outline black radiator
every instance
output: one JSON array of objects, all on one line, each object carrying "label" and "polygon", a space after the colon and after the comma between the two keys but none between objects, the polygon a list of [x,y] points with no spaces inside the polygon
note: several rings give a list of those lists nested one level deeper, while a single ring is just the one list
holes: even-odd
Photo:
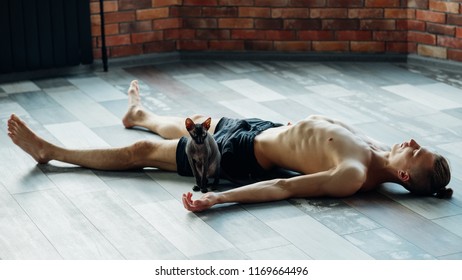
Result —
[{"label": "black radiator", "polygon": [[0,0],[0,73],[9,73],[78,65],[83,64],[89,64],[93,62],[89,0]]}]

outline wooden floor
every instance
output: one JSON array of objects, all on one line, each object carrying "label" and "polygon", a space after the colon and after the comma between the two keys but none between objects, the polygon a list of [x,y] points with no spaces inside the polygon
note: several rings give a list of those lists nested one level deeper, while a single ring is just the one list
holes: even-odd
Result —
[{"label": "wooden floor", "polygon": [[[0,85],[0,259],[316,259],[462,259],[462,90],[461,75],[434,69],[388,63],[314,62],[263,62],[218,61],[214,62],[181,62],[163,65],[110,69],[109,73],[97,72],[62,78],[32,80]],[[181,194],[191,190],[194,179],[152,169],[122,172],[104,172],[85,169],[53,161],[46,165],[37,165],[32,158],[12,144],[6,133],[6,121],[13,111],[26,121],[36,132],[54,143],[75,148],[116,147],[130,144],[139,139],[151,139],[159,136],[140,130],[124,130],[120,120],[127,108],[127,88],[132,79],[140,80],[143,100],[146,107],[160,114],[186,116],[197,113],[213,116],[257,117],[283,123],[294,122],[311,114],[321,114],[340,119],[361,129],[379,140],[392,144],[415,138],[418,142],[442,153],[450,159],[454,176],[450,185],[456,192],[451,200],[414,197],[397,185],[386,184],[376,191],[344,199],[296,199],[262,204],[228,205],[197,214],[187,212],[181,205]]]}]

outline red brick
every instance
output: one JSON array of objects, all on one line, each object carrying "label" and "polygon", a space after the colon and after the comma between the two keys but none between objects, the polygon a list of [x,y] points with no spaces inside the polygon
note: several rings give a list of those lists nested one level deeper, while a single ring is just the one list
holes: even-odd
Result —
[{"label": "red brick", "polygon": [[386,42],[386,50],[387,52],[398,53],[408,53],[409,45],[407,42]]},{"label": "red brick", "polygon": [[[114,35],[119,34],[119,24],[109,24],[105,25],[105,35]],[[101,34],[101,26],[99,25],[93,25],[91,28],[92,37],[93,36],[100,36]]]},{"label": "red brick", "polygon": [[92,41],[91,44],[92,44],[92,48],[97,48],[98,46],[98,40],[101,38],[99,37],[93,37],[91,41]]},{"label": "red brick", "polygon": [[373,40],[378,41],[392,41],[396,42],[397,41],[407,41],[407,32],[405,31],[375,31],[373,35]]},{"label": "red brick", "polygon": [[176,42],[174,41],[161,41],[157,42],[149,43],[143,45],[144,53],[148,53],[163,52],[175,51],[176,49]]},{"label": "red brick", "polygon": [[265,38],[268,40],[279,40],[277,41],[286,40],[291,40],[295,39],[295,33],[294,31],[280,30],[265,30],[260,32],[262,32],[265,34]]},{"label": "red brick", "polygon": [[156,30],[160,30],[176,28],[181,28],[182,26],[182,20],[178,18],[169,18],[167,19],[161,19],[153,20],[153,29]]},{"label": "red brick", "polygon": [[407,7],[410,8],[428,9],[429,5],[429,0],[407,0]]},{"label": "red brick", "polygon": [[408,52],[409,54],[413,53],[417,53],[417,46],[418,44],[414,42],[408,42]]},{"label": "red brick", "polygon": [[462,39],[444,36],[438,36],[437,41],[438,46],[442,46],[450,48],[461,49],[462,49]]},{"label": "red brick", "polygon": [[183,5],[186,6],[217,6],[218,2],[217,0],[183,0]]},{"label": "red brick", "polygon": [[310,18],[346,18],[348,14],[348,10],[347,9],[339,8],[324,8],[322,9],[316,8],[310,10]]},{"label": "red brick", "polygon": [[[180,39],[180,33],[185,32],[185,30],[175,29],[168,29],[163,31],[164,35],[164,40],[176,40]],[[193,32],[192,32],[193,34],[195,33]],[[194,37],[194,35],[191,36]]]},{"label": "red brick", "polygon": [[139,55],[143,54],[143,46],[141,45],[128,45],[124,46],[116,46],[111,48],[111,57],[123,57],[130,56]]},{"label": "red brick", "polygon": [[123,34],[125,35],[120,35],[106,36],[106,46],[110,47],[111,46],[129,45],[131,44],[130,35],[128,34]]},{"label": "red brick", "polygon": [[408,31],[408,39],[410,42],[414,42],[421,43],[429,45],[435,45],[436,43],[436,35],[428,34],[427,33],[410,31],[409,33]]},{"label": "red brick", "polygon": [[238,28],[236,29],[243,28],[252,28],[254,27],[254,23],[253,19],[241,18],[226,18],[222,19],[218,19],[218,27],[221,28]]},{"label": "red brick", "polygon": [[322,29],[327,30],[357,30],[359,27],[359,21],[355,19],[325,19],[327,20],[322,20]]},{"label": "red brick", "polygon": [[282,19],[255,19],[255,29],[282,29],[283,25],[283,23]]},{"label": "red brick", "polygon": [[208,41],[196,40],[183,40],[177,42],[177,46],[178,50],[192,51],[207,50],[208,48]]},{"label": "red brick", "polygon": [[407,19],[407,18],[411,19],[415,18],[415,10],[411,9],[385,9],[384,14],[386,19]]},{"label": "red brick", "polygon": [[120,26],[120,33],[124,34],[125,33],[129,33],[151,31],[152,29],[152,21],[150,20],[146,20],[148,21],[141,21],[133,22],[121,23]]},{"label": "red brick", "polygon": [[369,30],[395,30],[396,28],[396,22],[397,21],[388,19],[389,20],[383,20],[376,19],[372,20],[361,20],[360,24],[360,28],[362,29]]},{"label": "red brick", "polygon": [[438,58],[443,59],[447,59],[447,49],[445,48],[434,46],[422,45],[418,45],[417,52],[418,54],[422,56],[426,56]]},{"label": "red brick", "polygon": [[300,40],[309,41],[331,41],[335,39],[333,31],[301,31],[297,34],[299,34],[299,38]]},{"label": "red brick", "polygon": [[254,5],[253,1],[245,0],[218,0],[218,4],[221,6],[254,6]]},{"label": "red brick", "polygon": [[187,19],[183,19],[183,27],[186,28],[218,28],[217,19],[213,18],[185,18]]},{"label": "red brick", "polygon": [[457,27],[456,30],[456,37],[458,38],[462,38],[462,27]]},{"label": "red brick", "polygon": [[[118,2],[116,1],[104,1],[103,3],[104,7],[104,11],[105,13],[110,12],[114,12],[118,11]],[[91,2],[90,5],[90,14],[99,14],[100,12],[100,3],[98,2]]]},{"label": "red brick", "polygon": [[[196,29],[181,29],[178,35],[178,39],[187,40],[193,40],[195,38],[196,34]],[[163,32],[165,33],[164,36],[170,32]]]},{"label": "red brick", "polygon": [[152,3],[151,0],[135,0],[137,1],[129,0],[118,0],[119,10],[134,10],[150,8]]},{"label": "red brick", "polygon": [[238,15],[238,8],[236,7],[206,7],[202,8],[202,16],[207,17],[237,17]]},{"label": "red brick", "polygon": [[244,50],[244,42],[242,41],[225,41],[219,40],[221,41],[210,41],[209,45],[209,49],[212,50],[229,51]]},{"label": "red brick", "polygon": [[239,17],[247,17],[260,18],[264,18],[271,17],[271,9],[266,7],[239,7],[238,14]]},{"label": "red brick", "polygon": [[201,29],[196,31],[196,38],[202,40],[227,40],[231,38],[229,30],[211,29]]},{"label": "red brick", "polygon": [[276,41],[278,42],[274,42],[274,49],[277,51],[310,51],[311,49],[311,43],[302,41]]},{"label": "red brick", "polygon": [[351,42],[350,45],[351,51],[355,52],[374,53],[384,52],[385,50],[385,43],[383,42]]},{"label": "red brick", "polygon": [[351,18],[365,19],[370,18],[383,18],[384,14],[383,9],[348,9],[348,17]]},{"label": "red brick", "polygon": [[317,42],[312,42],[312,48],[314,51],[318,51],[341,52],[345,52],[349,51],[349,44],[348,42],[338,41],[315,41]]},{"label": "red brick", "polygon": [[98,2],[91,2],[90,5],[90,14],[98,14],[100,11],[100,3]]},{"label": "red brick", "polygon": [[135,33],[131,33],[132,43],[136,44],[140,43],[144,43],[148,42],[157,41],[163,40],[163,32],[161,31],[151,31],[153,32]]},{"label": "red brick", "polygon": [[91,28],[91,34],[92,38],[97,37],[95,36],[100,36],[101,34],[101,25],[92,25]]},{"label": "red brick", "polygon": [[201,7],[177,7],[173,10],[177,11],[174,13],[179,17],[199,17],[202,15],[202,11]]},{"label": "red brick", "polygon": [[265,34],[262,32],[257,30],[251,29],[247,29],[243,30],[235,29],[236,30],[231,30],[231,37],[232,39],[251,40],[259,40],[264,39]]},{"label": "red brick", "polygon": [[245,40],[244,45],[245,50],[254,51],[269,51],[274,49],[273,44],[274,46],[273,41],[246,41]]},{"label": "red brick", "polygon": [[307,8],[273,8],[271,14],[272,18],[308,18],[309,16],[309,9]]},{"label": "red brick", "polygon": [[136,12],[136,16],[137,20],[157,19],[160,18],[167,18],[169,15],[169,9],[168,7],[164,7],[162,8],[154,8],[150,9],[138,10]]},{"label": "red brick", "polygon": [[91,25],[101,25],[101,22],[99,14],[95,14],[97,15],[91,15],[90,17]]},{"label": "red brick", "polygon": [[404,21],[398,20],[397,23],[397,29],[400,30],[406,30],[411,31],[409,30],[418,31],[425,31],[425,26],[426,28],[425,22],[421,21],[413,20],[402,20]]},{"label": "red brick", "polygon": [[133,11],[127,11],[125,12],[119,12],[109,13],[105,13],[104,17],[105,19],[105,23],[110,23],[127,22],[131,22],[135,20],[135,12]]},{"label": "red brick", "polygon": [[458,61],[462,62],[462,50],[448,49],[447,51],[447,55],[448,59],[456,61]]},{"label": "red brick", "polygon": [[119,34],[119,24],[105,24],[105,30],[104,30],[106,35],[112,35]]},{"label": "red brick", "polygon": [[365,7],[399,7],[400,5],[400,0],[365,0]]},{"label": "red brick", "polygon": [[290,0],[290,6],[293,7],[325,7],[326,5],[326,0]]},{"label": "red brick", "polygon": [[350,30],[346,31],[337,31],[336,34],[336,39],[340,41],[370,41],[372,38],[372,32],[370,31],[357,31]]},{"label": "red brick", "polygon": [[117,1],[104,1],[103,4],[105,14],[107,12],[114,12],[119,11],[119,6]]},{"label": "red brick", "polygon": [[[254,0],[255,2],[255,6],[259,6],[274,7],[286,7],[290,1],[291,0]],[[246,1],[251,3],[253,1]]]},{"label": "red brick", "polygon": [[289,20],[284,20],[283,27],[284,29],[295,30],[318,30],[322,28],[321,20],[317,19],[287,19]]},{"label": "red brick", "polygon": [[428,22],[430,23],[427,23],[427,27],[426,29],[428,33],[435,34],[447,35],[451,36],[455,36],[455,30],[456,32],[455,26],[451,26],[440,24],[432,23]]},{"label": "red brick", "polygon": [[428,11],[418,10],[416,12],[416,18],[417,20],[421,20],[429,22],[444,23],[446,20],[446,14],[444,13]]},{"label": "red brick", "polygon": [[460,26],[462,26],[462,15],[458,15],[448,14],[447,23],[448,24]]},{"label": "red brick", "polygon": [[[101,52],[101,48],[93,48],[92,53],[93,53],[93,57],[96,61],[96,59],[101,59],[102,55]],[[107,51],[106,53],[108,53]]]},{"label": "red brick", "polygon": [[429,5],[430,10],[441,12],[450,13],[454,13],[458,14],[459,12],[459,5],[458,3],[443,1],[438,1],[430,0]]},{"label": "red brick", "polygon": [[327,7],[341,7],[345,8],[356,7],[363,7],[364,3],[363,4],[364,0],[327,0]]},{"label": "red brick", "polygon": [[182,0],[152,0],[151,2],[151,6],[154,7],[171,6],[176,5],[180,5],[182,4]]}]

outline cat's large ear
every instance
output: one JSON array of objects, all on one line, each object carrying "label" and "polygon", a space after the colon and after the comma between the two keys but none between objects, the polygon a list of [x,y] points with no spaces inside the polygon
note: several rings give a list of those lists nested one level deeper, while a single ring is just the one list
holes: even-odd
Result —
[{"label": "cat's large ear", "polygon": [[195,125],[195,124],[190,118],[186,118],[185,122],[185,126],[188,132],[189,131],[190,131],[194,129]]},{"label": "cat's large ear", "polygon": [[210,127],[211,123],[211,117],[210,117],[206,119],[202,124],[202,125],[207,131]]}]

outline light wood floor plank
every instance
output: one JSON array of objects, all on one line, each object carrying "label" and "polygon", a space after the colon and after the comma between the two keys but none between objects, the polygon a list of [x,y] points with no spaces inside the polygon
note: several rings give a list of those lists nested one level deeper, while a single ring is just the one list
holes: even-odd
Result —
[{"label": "light wood floor plank", "polygon": [[[193,258],[197,255],[203,255],[226,250],[235,249],[233,245],[202,220],[192,213],[187,213],[185,209],[182,209],[181,204],[176,200],[167,200],[159,202],[141,205],[134,208],[159,231],[167,239],[184,254],[189,258]],[[168,217],[163,213],[169,212]]]},{"label": "light wood floor plank", "polygon": [[120,253],[116,250],[69,200],[57,189],[54,189],[15,195],[15,198],[28,215],[64,259],[122,259]]},{"label": "light wood floor plank", "polygon": [[9,194],[4,186],[0,182],[0,259],[7,260],[15,260],[13,259],[26,260],[53,259],[60,259],[62,258],[50,242],[24,211],[13,197]]},{"label": "light wood floor plank", "polygon": [[[408,240],[412,240],[412,243],[435,257],[461,252],[462,250],[462,238],[448,231],[431,221],[426,219],[396,202],[374,193],[371,193],[346,199],[347,203],[362,213],[393,232]],[[439,242],[433,242],[437,236]],[[395,217],[401,217],[398,219]]]}]

